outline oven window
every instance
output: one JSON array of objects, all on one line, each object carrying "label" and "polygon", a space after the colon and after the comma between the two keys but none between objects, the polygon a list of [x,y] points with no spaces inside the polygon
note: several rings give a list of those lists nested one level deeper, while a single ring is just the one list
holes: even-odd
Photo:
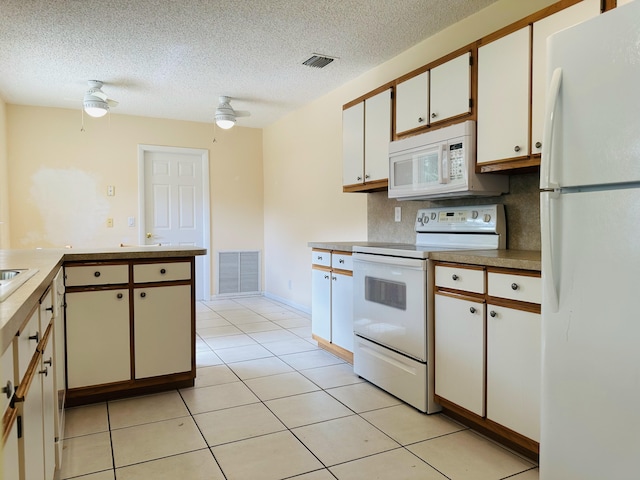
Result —
[{"label": "oven window", "polygon": [[406,284],[373,277],[365,276],[365,300],[388,306],[397,309],[406,310]]}]

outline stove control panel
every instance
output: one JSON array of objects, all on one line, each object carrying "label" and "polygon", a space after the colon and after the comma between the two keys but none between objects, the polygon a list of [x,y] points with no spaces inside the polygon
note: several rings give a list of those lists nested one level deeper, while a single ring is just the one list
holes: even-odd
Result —
[{"label": "stove control panel", "polygon": [[505,224],[504,207],[500,204],[484,205],[465,207],[443,207],[422,209],[418,210],[415,225],[415,231],[419,233],[476,232],[481,233],[485,232],[500,233],[506,230]]}]

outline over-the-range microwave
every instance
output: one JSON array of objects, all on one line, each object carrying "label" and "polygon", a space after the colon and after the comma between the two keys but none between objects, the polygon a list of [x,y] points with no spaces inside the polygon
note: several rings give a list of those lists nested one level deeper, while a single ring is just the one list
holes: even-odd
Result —
[{"label": "over-the-range microwave", "polygon": [[389,174],[388,197],[400,200],[411,200],[474,196],[496,196],[509,191],[509,179],[507,175],[497,174],[476,174],[475,169],[475,121],[470,120],[465,122],[441,128],[404,139],[390,142],[389,153]]}]

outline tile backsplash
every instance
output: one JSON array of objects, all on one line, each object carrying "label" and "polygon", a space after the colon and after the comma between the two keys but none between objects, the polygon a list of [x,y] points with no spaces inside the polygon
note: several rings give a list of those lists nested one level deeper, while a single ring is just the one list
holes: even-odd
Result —
[{"label": "tile backsplash", "polygon": [[[430,201],[399,201],[387,198],[387,192],[379,192],[368,194],[367,209],[368,218],[367,223],[368,241],[377,242],[392,242],[415,243],[414,221],[419,208],[504,203],[507,222],[507,248],[517,250],[540,250],[539,179],[538,172],[528,174],[510,175],[510,193],[497,197],[483,197]],[[394,222],[395,206],[400,206],[402,215],[401,222]]]}]

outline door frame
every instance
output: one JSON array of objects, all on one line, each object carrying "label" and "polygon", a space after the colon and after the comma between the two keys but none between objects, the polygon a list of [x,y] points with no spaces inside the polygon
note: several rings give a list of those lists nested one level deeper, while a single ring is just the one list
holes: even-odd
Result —
[{"label": "door frame", "polygon": [[202,223],[203,227],[202,242],[202,248],[206,249],[206,253],[203,257],[203,280],[202,278],[204,300],[211,300],[211,290],[210,231],[210,187],[209,164],[209,151],[205,149],[138,144],[138,243],[142,245],[145,244],[145,164],[145,153],[168,153],[192,155],[200,156],[202,163],[202,199],[203,203],[202,208]]}]

